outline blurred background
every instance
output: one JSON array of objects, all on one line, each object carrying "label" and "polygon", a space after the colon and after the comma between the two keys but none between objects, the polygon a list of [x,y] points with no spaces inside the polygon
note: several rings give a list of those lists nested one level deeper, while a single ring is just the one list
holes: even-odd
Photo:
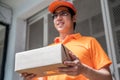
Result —
[{"label": "blurred background", "polygon": [[[39,48],[45,46],[46,46],[52,43],[54,39],[54,37],[58,36],[58,35],[53,25],[53,21],[51,16],[47,9],[47,7],[50,5],[48,4],[54,0],[0,0],[0,80],[22,80],[22,79],[19,75],[19,74],[14,71],[15,53],[32,49]],[[95,37],[101,44],[103,48],[107,53],[107,55],[112,59],[113,63],[110,68],[112,73],[113,79],[116,80],[120,80],[120,29],[120,0],[68,0],[70,1],[74,4],[78,11],[77,14],[77,26],[75,31],[81,33],[82,35],[91,36]]]}]

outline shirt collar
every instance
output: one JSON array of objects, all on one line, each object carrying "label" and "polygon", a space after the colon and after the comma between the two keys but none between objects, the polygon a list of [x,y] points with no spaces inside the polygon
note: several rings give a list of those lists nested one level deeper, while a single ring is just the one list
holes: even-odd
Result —
[{"label": "shirt collar", "polygon": [[73,34],[66,36],[66,38],[61,42],[60,37],[56,37],[54,40],[54,43],[61,43],[65,43],[73,39],[77,39],[81,37],[82,35],[79,33],[75,33],[77,34]]}]

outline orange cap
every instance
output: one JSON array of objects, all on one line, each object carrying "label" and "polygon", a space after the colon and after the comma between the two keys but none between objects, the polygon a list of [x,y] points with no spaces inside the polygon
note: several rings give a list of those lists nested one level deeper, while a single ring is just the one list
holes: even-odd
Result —
[{"label": "orange cap", "polygon": [[49,6],[48,9],[52,14],[58,7],[63,6],[71,8],[74,12],[76,15],[77,10],[76,12],[76,9],[72,3],[65,0],[57,0],[53,1]]}]

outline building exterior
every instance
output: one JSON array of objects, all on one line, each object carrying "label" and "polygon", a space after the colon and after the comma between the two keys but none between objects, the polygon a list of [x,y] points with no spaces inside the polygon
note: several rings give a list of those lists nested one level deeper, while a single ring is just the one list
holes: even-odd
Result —
[{"label": "building exterior", "polygon": [[[45,46],[53,42],[54,37],[58,35],[56,31],[54,29],[51,16],[48,11],[47,8],[52,0],[4,0],[0,0],[0,66],[0,80],[22,80],[22,79],[19,75],[19,74],[14,71],[15,53],[23,51],[37,48]],[[79,32],[84,35],[93,36],[99,41],[109,57],[110,57],[113,62],[113,63],[110,68],[111,68],[112,75],[114,80],[120,80],[120,36],[120,0],[68,0],[73,2],[78,11],[76,32]]]}]

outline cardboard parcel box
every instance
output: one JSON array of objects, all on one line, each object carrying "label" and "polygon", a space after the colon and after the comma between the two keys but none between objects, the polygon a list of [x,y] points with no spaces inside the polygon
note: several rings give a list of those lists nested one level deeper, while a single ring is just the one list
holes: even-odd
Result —
[{"label": "cardboard parcel box", "polygon": [[66,53],[68,53],[68,49],[63,46],[62,44],[58,44],[58,45],[49,46],[41,48],[31,50],[22,52],[16,53],[15,60],[15,71],[19,73],[21,73],[25,72],[37,74],[37,76],[46,76],[50,75],[61,74],[57,71],[58,67],[66,67],[63,63],[63,61],[67,59],[68,60],[70,60],[70,58],[68,54]]}]

